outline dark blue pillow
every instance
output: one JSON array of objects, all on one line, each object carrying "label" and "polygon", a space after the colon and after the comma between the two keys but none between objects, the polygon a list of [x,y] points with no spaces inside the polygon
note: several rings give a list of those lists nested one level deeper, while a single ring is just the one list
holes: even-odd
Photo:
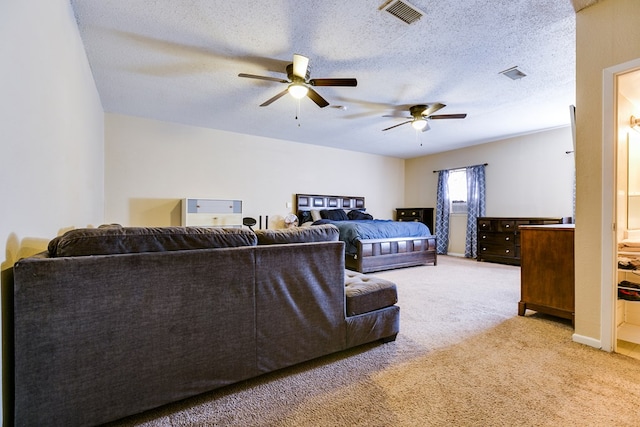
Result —
[{"label": "dark blue pillow", "polygon": [[348,212],[347,216],[349,220],[372,220],[373,216],[367,213],[357,210],[352,210]]},{"label": "dark blue pillow", "polygon": [[313,221],[312,216],[310,211],[300,211],[298,216],[299,218],[299,223],[300,225],[305,223],[307,222],[311,222]]},{"label": "dark blue pillow", "polygon": [[344,221],[349,220],[345,211],[341,209],[333,209],[331,210],[322,210],[320,211],[320,215],[322,219],[326,219],[334,221]]}]

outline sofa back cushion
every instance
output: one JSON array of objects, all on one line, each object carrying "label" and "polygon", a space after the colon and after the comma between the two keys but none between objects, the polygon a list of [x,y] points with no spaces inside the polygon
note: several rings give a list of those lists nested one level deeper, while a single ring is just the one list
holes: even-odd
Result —
[{"label": "sofa back cushion", "polygon": [[249,230],[238,228],[180,227],[123,227],[111,225],[107,227],[75,229],[67,232],[49,242],[48,250],[50,257],[101,255],[147,252],[156,252],[197,249],[224,248],[246,246],[254,246],[258,243],[255,234]]},{"label": "sofa back cushion", "polygon": [[296,227],[281,229],[255,230],[259,246],[260,245],[282,244],[295,243],[320,242],[327,241],[337,241],[339,238],[339,229],[333,225],[328,224],[310,227]]}]

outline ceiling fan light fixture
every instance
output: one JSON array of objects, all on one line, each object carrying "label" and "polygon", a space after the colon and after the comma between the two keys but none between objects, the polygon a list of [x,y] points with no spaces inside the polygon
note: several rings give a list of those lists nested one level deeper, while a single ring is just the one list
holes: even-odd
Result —
[{"label": "ceiling fan light fixture", "polygon": [[305,85],[298,83],[294,83],[290,85],[289,84],[288,91],[294,99],[300,99],[304,98],[307,94],[308,93],[308,89]]},{"label": "ceiling fan light fixture", "polygon": [[424,129],[427,125],[427,123],[426,119],[422,118],[417,119],[413,120],[411,124],[414,129],[420,131]]}]

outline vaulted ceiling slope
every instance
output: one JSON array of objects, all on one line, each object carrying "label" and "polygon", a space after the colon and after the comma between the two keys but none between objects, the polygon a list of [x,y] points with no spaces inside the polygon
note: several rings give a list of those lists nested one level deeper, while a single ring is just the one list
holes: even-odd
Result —
[{"label": "vaulted ceiling slope", "polygon": [[[91,67],[105,111],[184,124],[402,158],[409,158],[445,151],[527,133],[570,125],[569,106],[575,103],[575,3],[581,0],[410,0],[407,6],[419,11],[421,18],[409,25],[384,9],[394,1],[292,0],[224,0],[71,0]],[[312,87],[331,104],[321,109],[308,97],[298,101],[287,94],[264,108],[259,105],[288,87],[280,82],[238,77],[244,73],[287,80],[286,68],[296,53],[309,57],[310,78],[357,78],[357,87]],[[429,131],[417,132],[409,125],[381,131],[406,119],[413,104],[446,104],[436,114],[467,114],[465,119],[429,120]],[[527,76],[513,80],[499,72],[515,67]]]}]

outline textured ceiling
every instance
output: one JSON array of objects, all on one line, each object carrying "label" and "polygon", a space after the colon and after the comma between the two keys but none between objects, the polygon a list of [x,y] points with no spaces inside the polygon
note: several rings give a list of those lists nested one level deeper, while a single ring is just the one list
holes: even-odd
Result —
[{"label": "textured ceiling", "polygon": [[[410,26],[381,9],[388,1],[354,0],[274,0],[270,1],[166,0],[71,0],[91,67],[105,111],[299,142],[404,158],[409,158],[478,144],[502,138],[569,125],[569,105],[575,104],[575,10],[571,0],[410,0],[425,15]],[[286,84],[238,77],[239,72],[286,79],[285,66],[292,62],[294,52],[309,57],[311,78],[356,77],[358,87],[315,87],[331,105],[320,109],[308,97],[298,102],[286,95],[265,108],[259,105],[286,88]],[[432,120],[428,132],[415,132],[409,124],[384,132],[381,130],[404,120],[382,115],[408,115],[408,106],[438,102],[448,105],[436,114],[468,113],[465,120]],[[516,66],[528,76],[513,81],[498,72]]]}]

